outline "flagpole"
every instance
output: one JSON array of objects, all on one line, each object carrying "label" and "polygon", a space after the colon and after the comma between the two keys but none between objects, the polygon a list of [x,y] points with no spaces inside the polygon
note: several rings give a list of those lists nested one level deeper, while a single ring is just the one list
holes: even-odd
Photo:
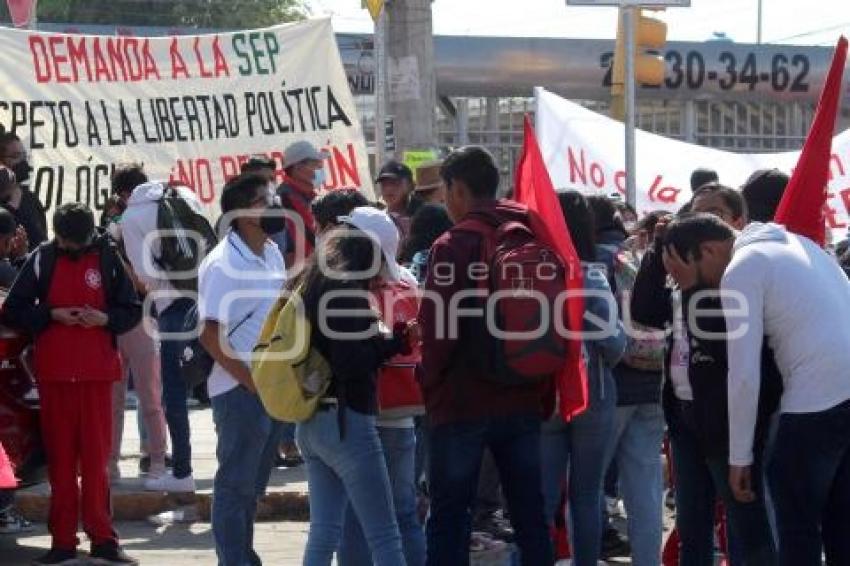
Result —
[{"label": "flagpole", "polygon": [[385,158],[385,132],[386,110],[386,49],[385,40],[386,18],[386,9],[381,9],[375,24],[374,42],[375,52],[375,147],[376,170],[383,165]]},{"label": "flagpole", "polygon": [[636,114],[635,102],[636,94],[635,61],[635,7],[623,7],[623,14],[625,33],[625,59],[624,63],[625,87],[625,162],[626,184],[626,202],[637,210],[636,177],[636,152],[635,143]]}]

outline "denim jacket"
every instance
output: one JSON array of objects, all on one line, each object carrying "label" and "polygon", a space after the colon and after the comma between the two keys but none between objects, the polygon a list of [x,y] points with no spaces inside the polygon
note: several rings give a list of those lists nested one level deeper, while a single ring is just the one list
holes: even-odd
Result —
[{"label": "denim jacket", "polygon": [[607,271],[604,264],[582,262],[585,289],[588,293],[585,297],[585,314],[583,322],[583,329],[585,336],[583,342],[583,351],[587,364],[589,403],[592,407],[597,401],[616,394],[607,384],[613,384],[612,368],[617,365],[625,350],[627,342],[627,337],[622,323],[619,319],[617,305],[607,279]]}]

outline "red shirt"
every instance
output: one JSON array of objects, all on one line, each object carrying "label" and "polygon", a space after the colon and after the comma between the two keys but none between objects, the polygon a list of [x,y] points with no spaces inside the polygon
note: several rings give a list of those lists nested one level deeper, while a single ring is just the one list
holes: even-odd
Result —
[{"label": "red shirt", "polygon": [[[111,333],[104,327],[85,328],[77,325],[70,326],[53,321],[36,338],[34,348],[34,370],[39,381],[65,382],[86,381],[116,381],[121,379],[122,371],[120,358]],[[100,254],[92,251],[74,262],[60,253],[57,257],[47,297],[47,301],[51,308],[76,307],[87,306],[105,312],[107,307],[100,266]]]},{"label": "red shirt", "polygon": [[293,211],[301,218],[303,225],[299,226],[298,223],[287,220],[287,227],[288,247],[287,252],[300,254],[302,249],[305,257],[297,259],[304,259],[313,253],[315,242],[315,222],[310,205],[316,195],[314,187],[310,184],[299,181],[287,175],[278,191],[282,199],[283,207]]}]

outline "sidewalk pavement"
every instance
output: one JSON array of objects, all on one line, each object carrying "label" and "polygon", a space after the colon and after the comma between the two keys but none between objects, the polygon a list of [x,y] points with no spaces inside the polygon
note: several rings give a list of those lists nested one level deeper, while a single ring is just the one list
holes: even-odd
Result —
[{"label": "sidewalk pavement", "polygon": [[[200,520],[208,521],[213,480],[216,469],[215,449],[216,437],[210,408],[190,410],[190,423],[192,434],[193,458],[192,462],[197,489],[196,495],[148,492],[143,489],[143,480],[138,478],[139,450],[139,439],[136,410],[127,410],[125,414],[124,436],[120,466],[122,479],[112,484],[113,513],[116,520],[144,520],[148,517],[171,509],[182,508]],[[273,470],[267,495],[261,501],[258,511],[259,520],[281,520],[304,521],[308,520],[307,484],[303,466],[297,468]],[[45,482],[17,492],[16,501],[21,512],[31,520],[43,522],[47,518],[50,491],[49,484]]]}]

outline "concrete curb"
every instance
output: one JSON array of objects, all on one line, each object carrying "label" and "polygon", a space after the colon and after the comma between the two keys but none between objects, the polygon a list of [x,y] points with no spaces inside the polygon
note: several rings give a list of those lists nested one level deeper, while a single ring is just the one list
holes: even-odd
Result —
[{"label": "concrete curb", "polygon": [[[212,497],[211,493],[181,494],[171,494],[155,492],[114,492],[112,498],[113,520],[118,521],[145,520],[149,517],[169,510],[194,506],[200,521],[209,522]],[[262,497],[258,505],[257,520],[262,521],[309,521],[309,508],[307,494],[300,492],[271,492]],[[28,493],[25,491],[17,493],[15,501],[18,509],[29,521],[45,522],[48,518],[50,495],[41,493]]]}]

